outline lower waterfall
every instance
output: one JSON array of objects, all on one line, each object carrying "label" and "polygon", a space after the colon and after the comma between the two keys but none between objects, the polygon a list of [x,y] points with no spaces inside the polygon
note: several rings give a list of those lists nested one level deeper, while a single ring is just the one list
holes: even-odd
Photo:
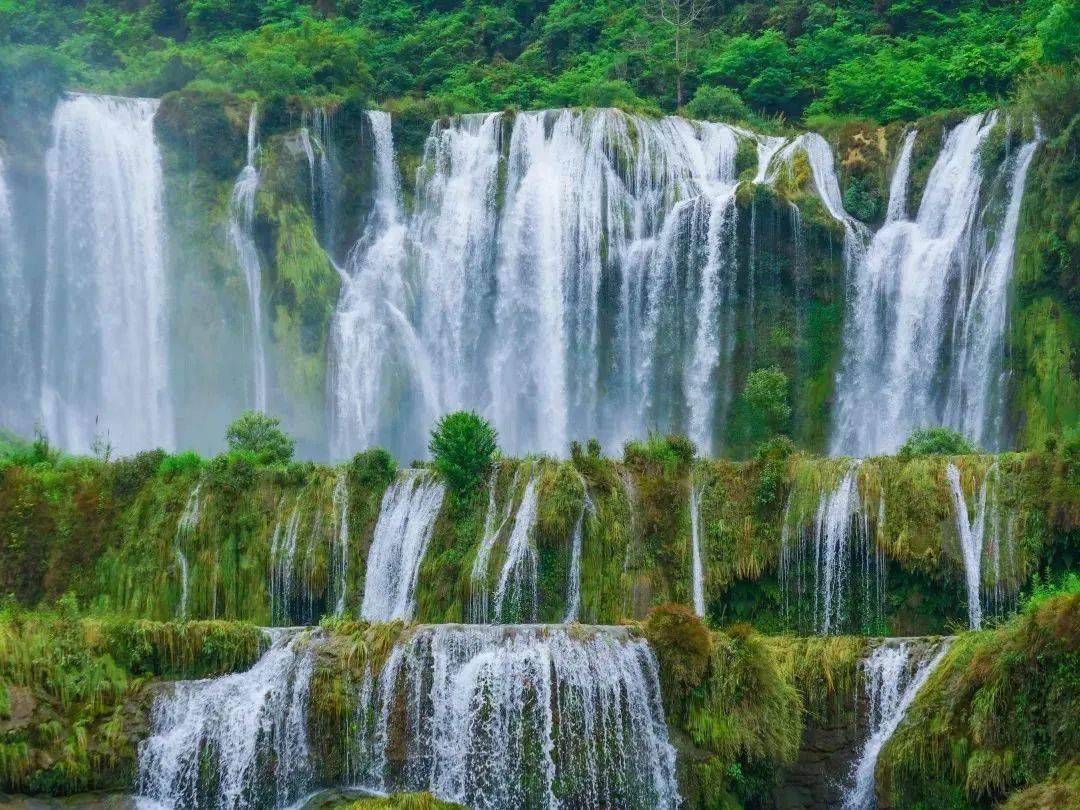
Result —
[{"label": "lower waterfall", "polygon": [[656,661],[647,643],[619,627],[586,627],[572,632],[561,626],[482,626],[442,625],[418,627],[395,646],[379,675],[365,678],[356,720],[359,730],[353,781],[378,790],[428,790],[439,797],[478,808],[585,806],[589,807],[664,808],[680,804],[675,777],[675,750],[668,740],[660,694]]},{"label": "lower waterfall", "polygon": [[411,618],[415,609],[415,589],[421,563],[445,495],[445,487],[440,478],[422,470],[407,470],[398,477],[384,495],[367,562],[365,587],[361,611],[362,618],[369,621],[385,621]]},{"label": "lower waterfall", "polygon": [[318,637],[295,630],[267,630],[270,647],[258,662],[245,672],[212,679],[177,682],[154,703],[151,736],[139,745],[137,792],[142,805],[174,808],[207,808],[284,807],[304,796],[310,771],[307,722],[309,691]]},{"label": "lower waterfall", "polygon": [[[816,491],[796,485],[791,492],[782,528],[779,576],[784,611],[794,628],[820,634],[837,634],[860,628],[870,632],[883,616],[886,563],[871,529],[870,514],[859,489],[860,462],[853,461],[833,488]],[[883,523],[883,503],[879,503],[878,524]],[[816,506],[811,514],[810,506],[816,495]]]},{"label": "lower waterfall", "polygon": [[935,647],[919,647],[907,640],[883,643],[875,649],[863,664],[868,712],[869,735],[852,771],[853,784],[844,792],[844,807],[850,810],[863,810],[876,806],[874,773],[881,749],[899,726],[908,708],[949,649],[948,640]]}]

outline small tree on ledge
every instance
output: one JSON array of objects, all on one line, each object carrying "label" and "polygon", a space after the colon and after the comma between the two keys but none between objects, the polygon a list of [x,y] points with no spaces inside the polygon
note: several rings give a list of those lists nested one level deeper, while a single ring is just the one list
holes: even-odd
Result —
[{"label": "small tree on ledge", "polygon": [[262,464],[287,463],[293,458],[295,442],[280,429],[280,420],[257,411],[248,411],[229,425],[226,434],[227,443],[230,451],[246,452],[255,455]]},{"label": "small tree on ledge", "polygon": [[443,477],[450,489],[459,494],[464,494],[477,486],[489,468],[497,453],[497,434],[492,425],[473,411],[459,411],[444,416],[435,424],[428,447],[433,459],[433,466]]}]

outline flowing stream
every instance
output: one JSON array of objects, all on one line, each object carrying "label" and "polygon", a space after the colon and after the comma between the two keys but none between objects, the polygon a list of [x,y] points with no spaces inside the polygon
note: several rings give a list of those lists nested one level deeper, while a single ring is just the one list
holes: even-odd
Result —
[{"label": "flowing stream", "polygon": [[396,645],[378,676],[365,680],[357,715],[359,752],[352,781],[381,790],[429,790],[436,796],[482,810],[487,808],[580,806],[585,807],[670,808],[679,804],[675,773],[675,751],[669,742],[660,697],[656,660],[647,644],[623,628],[585,627],[572,634],[561,626],[440,625],[419,627]]},{"label": "flowing stream", "polygon": [[157,100],[69,94],[58,102],[52,119],[52,142],[47,154],[47,259],[43,313],[41,415],[47,436],[68,451],[86,453],[106,443],[116,453],[131,453],[155,447],[175,446],[169,359],[162,166],[153,128]]},{"label": "flowing stream", "polygon": [[701,547],[701,526],[700,505],[701,493],[698,483],[692,483],[690,490],[690,504],[692,559],[692,594],[694,611],[699,616],[705,616],[704,576]]}]

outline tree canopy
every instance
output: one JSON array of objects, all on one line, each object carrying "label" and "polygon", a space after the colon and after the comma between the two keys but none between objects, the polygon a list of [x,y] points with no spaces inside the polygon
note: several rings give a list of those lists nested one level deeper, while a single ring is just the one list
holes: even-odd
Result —
[{"label": "tree canopy", "polygon": [[[889,4],[865,0],[755,0],[377,0],[64,0],[0,0],[0,103],[18,99],[13,86],[48,76],[53,84],[105,92],[159,95],[197,80],[237,92],[360,98],[375,104],[405,98],[430,100],[443,112],[577,105],[610,105],[649,111],[676,111],[680,94],[690,114],[721,117],[781,116],[796,120],[810,114],[869,116],[883,121],[921,116],[940,109],[983,109],[1009,94],[1022,73],[1039,63],[1066,64],[1076,59],[1080,37],[1080,6],[1075,0],[895,0]],[[661,7],[674,4],[694,10],[675,25]]]}]

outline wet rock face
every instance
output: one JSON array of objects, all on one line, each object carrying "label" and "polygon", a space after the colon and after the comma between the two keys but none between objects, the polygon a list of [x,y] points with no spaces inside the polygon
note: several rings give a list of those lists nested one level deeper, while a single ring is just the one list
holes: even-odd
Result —
[{"label": "wet rock face", "polygon": [[822,720],[808,715],[797,760],[780,771],[778,785],[773,793],[773,805],[781,810],[799,810],[803,808],[842,808],[843,776],[849,773],[858,754],[865,731],[858,718],[864,713],[856,710],[858,702],[854,694],[846,697],[840,710],[831,712]]}]

